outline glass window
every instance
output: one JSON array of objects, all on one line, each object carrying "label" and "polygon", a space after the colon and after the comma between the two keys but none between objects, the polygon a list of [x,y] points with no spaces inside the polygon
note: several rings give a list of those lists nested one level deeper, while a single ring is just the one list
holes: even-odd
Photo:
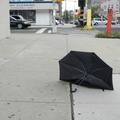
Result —
[{"label": "glass window", "polygon": [[16,19],[12,17],[10,17],[10,21],[16,21]]},{"label": "glass window", "polygon": [[36,11],[34,10],[11,10],[10,13],[10,15],[19,15],[23,16],[23,18],[27,20],[32,22],[36,22]]},{"label": "glass window", "polygon": [[106,21],[106,19],[103,19],[103,21]]},{"label": "glass window", "polygon": [[97,18],[96,21],[101,21],[101,19],[99,18]]},{"label": "glass window", "polygon": [[115,6],[112,4],[111,7],[112,8]]}]

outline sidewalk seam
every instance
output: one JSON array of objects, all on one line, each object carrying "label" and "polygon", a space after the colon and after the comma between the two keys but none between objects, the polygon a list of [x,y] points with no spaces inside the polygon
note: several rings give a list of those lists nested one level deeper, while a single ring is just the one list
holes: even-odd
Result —
[{"label": "sidewalk seam", "polygon": [[[69,83],[70,89],[70,100],[71,112],[71,120],[74,120],[74,113],[73,100],[73,93],[71,92],[72,90],[72,83]],[[68,46],[68,40],[66,35],[66,41],[67,53],[67,55],[69,51]]]},{"label": "sidewalk seam", "polygon": [[73,104],[74,106],[73,98],[72,87],[72,83],[70,83],[70,97],[71,109],[71,119],[74,120],[75,120],[74,117],[74,109]]}]

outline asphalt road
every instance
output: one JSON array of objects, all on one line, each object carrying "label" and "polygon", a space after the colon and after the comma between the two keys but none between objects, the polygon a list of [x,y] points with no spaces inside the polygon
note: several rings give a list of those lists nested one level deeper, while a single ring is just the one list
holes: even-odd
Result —
[{"label": "asphalt road", "polygon": [[[11,28],[11,33],[37,33],[46,34],[51,32],[52,31],[52,27],[50,26],[33,26],[29,27],[27,29],[23,29]],[[79,30],[80,28],[73,25],[69,25],[65,26],[57,26],[58,28],[57,27],[58,33],[63,34],[80,34],[81,32]],[[96,25],[92,26],[94,29],[102,32],[106,31],[106,25],[99,25],[95,26]],[[112,25],[111,28],[111,32],[120,32],[120,24],[116,24],[118,25]]]},{"label": "asphalt road", "polygon": [[[52,29],[48,27],[44,27],[36,26],[35,27],[31,26],[32,27],[29,27],[25,29],[23,29],[11,28],[11,33],[36,33],[41,30],[41,33],[49,33],[47,32]],[[42,28],[44,31],[42,32]]]},{"label": "asphalt road", "polygon": [[[93,28],[102,32],[106,31],[106,25],[101,25],[95,26],[94,24]],[[116,24],[118,25],[112,25],[111,28],[111,32],[120,32],[120,24]]]}]

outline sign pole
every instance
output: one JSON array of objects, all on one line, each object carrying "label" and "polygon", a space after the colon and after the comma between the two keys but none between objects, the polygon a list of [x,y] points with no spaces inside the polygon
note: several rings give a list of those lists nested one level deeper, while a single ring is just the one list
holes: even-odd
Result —
[{"label": "sign pole", "polygon": [[56,15],[55,7],[55,1],[53,0],[53,14],[52,27],[52,33],[57,33],[57,28],[55,24],[55,13]]}]

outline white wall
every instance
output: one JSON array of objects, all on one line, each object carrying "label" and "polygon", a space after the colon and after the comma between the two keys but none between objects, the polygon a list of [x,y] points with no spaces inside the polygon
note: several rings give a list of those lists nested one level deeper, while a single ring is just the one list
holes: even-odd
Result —
[{"label": "white wall", "polygon": [[51,25],[50,21],[50,17],[49,10],[36,10],[36,25]]},{"label": "white wall", "polygon": [[1,0],[0,3],[0,40],[5,38],[10,37],[10,29],[9,16],[9,0]]}]

